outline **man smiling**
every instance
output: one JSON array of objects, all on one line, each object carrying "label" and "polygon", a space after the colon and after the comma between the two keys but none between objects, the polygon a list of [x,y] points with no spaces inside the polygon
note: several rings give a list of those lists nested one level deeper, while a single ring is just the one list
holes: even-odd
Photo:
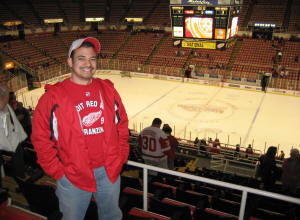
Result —
[{"label": "man smiling", "polygon": [[72,70],[71,76],[63,81],[52,86],[47,85],[45,88],[47,92],[41,97],[34,113],[33,122],[32,142],[37,153],[38,160],[45,172],[52,176],[57,182],[56,194],[59,200],[60,210],[63,214],[63,220],[83,220],[93,194],[97,204],[99,220],[122,219],[122,213],[118,205],[120,189],[120,172],[127,159],[129,151],[128,138],[128,118],[120,97],[111,81],[93,78],[97,67],[97,55],[100,50],[100,42],[95,38],[90,37],[73,41],[69,51],[67,61]]}]

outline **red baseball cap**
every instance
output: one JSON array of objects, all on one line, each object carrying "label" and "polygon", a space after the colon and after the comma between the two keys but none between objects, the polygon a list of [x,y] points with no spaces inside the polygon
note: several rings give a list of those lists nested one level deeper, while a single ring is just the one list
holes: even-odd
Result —
[{"label": "red baseball cap", "polygon": [[93,44],[95,48],[96,53],[98,54],[100,51],[101,47],[100,43],[96,38],[92,37],[88,37],[86,38],[78,39],[74,41],[73,42],[69,49],[68,56],[69,58],[71,55],[72,51],[79,48],[82,44],[82,43],[87,42],[89,42]]}]

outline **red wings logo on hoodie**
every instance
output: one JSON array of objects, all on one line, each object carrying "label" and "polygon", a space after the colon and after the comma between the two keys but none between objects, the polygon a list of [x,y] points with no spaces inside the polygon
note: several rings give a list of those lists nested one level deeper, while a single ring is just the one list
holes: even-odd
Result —
[{"label": "red wings logo on hoodie", "polygon": [[83,125],[87,127],[89,127],[95,123],[101,116],[102,112],[100,109],[98,112],[93,112],[85,116],[84,117],[82,121]]}]

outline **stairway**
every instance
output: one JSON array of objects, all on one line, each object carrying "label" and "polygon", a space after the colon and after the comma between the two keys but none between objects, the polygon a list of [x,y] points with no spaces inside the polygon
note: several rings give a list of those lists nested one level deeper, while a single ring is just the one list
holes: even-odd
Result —
[{"label": "stairway", "polygon": [[149,65],[150,62],[152,58],[158,50],[160,47],[160,46],[168,36],[167,34],[164,34],[159,41],[155,46],[151,53],[146,60],[144,64],[143,68],[145,68],[145,66]]},{"label": "stairway", "polygon": [[149,13],[144,17],[143,23],[145,24],[149,19],[155,10],[158,6],[160,2],[160,0],[156,0],[156,1],[153,6]]},{"label": "stairway", "polygon": [[249,4],[249,6],[247,12],[245,16],[245,18],[242,25],[243,28],[247,28],[249,22],[252,15],[253,10],[254,6],[254,4]]},{"label": "stairway", "polygon": [[235,61],[235,59],[238,54],[240,50],[240,46],[241,46],[243,40],[238,38],[234,46],[233,47],[232,51],[231,56],[226,66],[227,66],[226,68],[227,72],[226,70],[226,75],[224,76],[224,80],[231,78],[231,71]]},{"label": "stairway", "polygon": [[288,0],[287,3],[285,12],[282,24],[282,28],[286,31],[288,30],[290,18],[292,6],[293,4],[293,0]]},{"label": "stairway", "polygon": [[106,67],[104,68],[109,68],[107,67],[111,66],[111,64],[113,61],[117,56],[120,51],[122,51],[122,50],[128,43],[132,37],[132,35],[130,35],[123,43],[118,50],[114,53],[112,57],[109,61]]}]

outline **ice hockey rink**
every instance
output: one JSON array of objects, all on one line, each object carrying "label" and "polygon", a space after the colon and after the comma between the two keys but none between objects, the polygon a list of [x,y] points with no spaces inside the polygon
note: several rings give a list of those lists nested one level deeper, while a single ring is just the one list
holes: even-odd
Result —
[{"label": "ice hockey rink", "polygon": [[[202,138],[206,138],[210,137],[214,140],[217,136],[222,143],[229,143],[233,145],[240,143],[242,147],[246,147],[251,143],[259,152],[257,153],[263,153],[271,145],[278,147],[288,155],[291,148],[300,148],[300,97],[244,90],[239,89],[179,82],[138,77],[122,77],[119,75],[100,75],[101,79],[110,79],[114,84],[121,96],[127,112],[129,120],[129,128],[139,130],[145,127],[151,125],[153,118],[158,117],[162,119],[163,123],[168,123],[173,129],[173,133],[176,137],[193,140],[197,137]],[[35,106],[40,96],[44,93],[44,88],[28,91],[17,98],[23,102],[25,106]]]}]

